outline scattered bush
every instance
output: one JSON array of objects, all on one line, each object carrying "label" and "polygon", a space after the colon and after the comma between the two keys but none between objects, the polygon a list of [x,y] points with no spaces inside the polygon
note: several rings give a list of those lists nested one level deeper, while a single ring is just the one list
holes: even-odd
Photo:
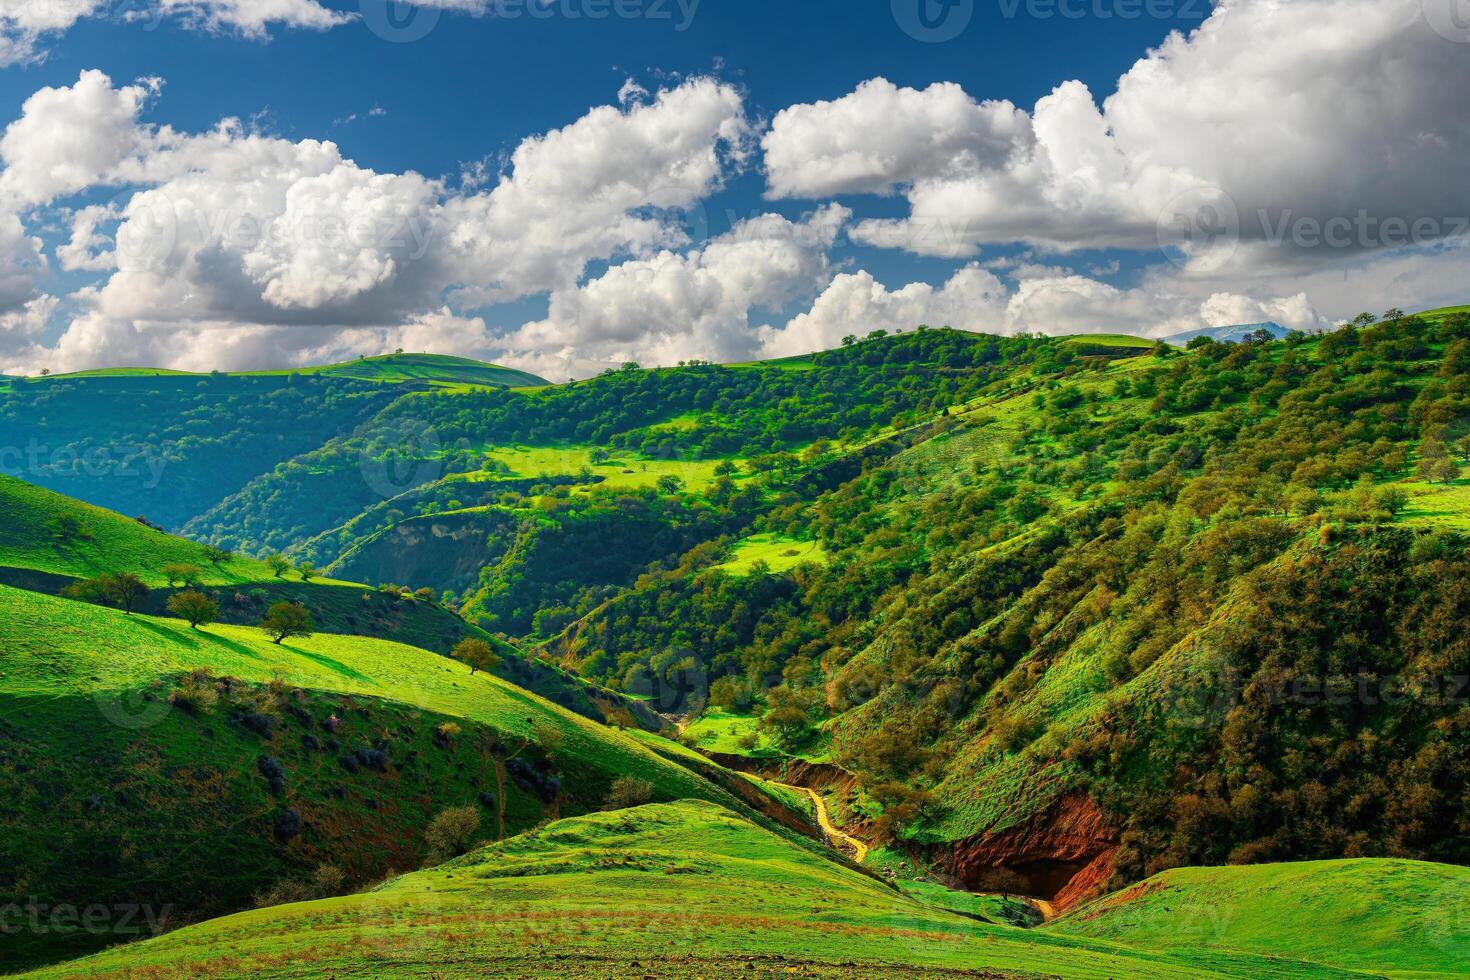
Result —
[{"label": "scattered bush", "polygon": [[219,699],[218,683],[209,668],[197,668],[181,678],[169,697],[170,703],[184,711],[197,716],[207,714],[215,707]]},{"label": "scattered bush", "polygon": [[469,850],[481,826],[481,817],[478,809],[470,806],[445,809],[432,819],[425,833],[425,842],[427,851],[426,865],[438,864],[463,854]]},{"label": "scattered bush", "polygon": [[610,811],[625,809],[641,806],[650,802],[653,796],[654,785],[645,780],[629,776],[622,776],[613,781],[602,809]]}]

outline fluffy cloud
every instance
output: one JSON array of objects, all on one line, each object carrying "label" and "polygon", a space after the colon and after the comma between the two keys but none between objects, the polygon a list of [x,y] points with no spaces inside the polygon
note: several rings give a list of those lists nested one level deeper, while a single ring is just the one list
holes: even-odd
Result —
[{"label": "fluffy cloud", "polygon": [[865,271],[839,274],[817,298],[809,311],[797,315],[782,329],[765,328],[761,331],[762,355],[776,357],[834,347],[848,334],[862,335],[877,329],[892,331],[913,329],[922,324],[977,331],[1001,331],[1005,329],[1005,310],[1009,292],[1003,283],[991,273],[973,264],[958,272],[940,288],[919,281],[892,292]]},{"label": "fluffy cloud", "polygon": [[494,281],[466,289],[459,298],[464,302],[500,301],[573,284],[591,259],[688,244],[679,223],[667,220],[667,212],[688,210],[720,185],[726,161],[744,159],[750,132],[738,90],[710,79],[696,79],[661,93],[651,102],[634,102],[623,109],[607,106],[594,109],[572,125],[523,142],[511,157],[511,173],[487,194],[453,199],[446,204],[446,221],[465,282],[482,282],[486,269],[495,271]]},{"label": "fluffy cloud", "polygon": [[[1081,82],[1062,83],[1027,115],[1004,103],[977,102],[948,85],[915,92],[875,79],[840,100],[795,107],[777,115],[764,144],[771,194],[781,197],[902,190],[911,205],[907,219],[861,222],[853,236],[868,243],[946,257],[973,254],[985,244],[1024,242],[1051,250],[1181,244],[1195,256],[1238,223],[1243,241],[1236,267],[1258,269],[1269,261],[1322,261],[1323,250],[1293,233],[1305,219],[1308,231],[1333,218],[1432,219],[1453,233],[1470,170],[1470,121],[1460,105],[1470,74],[1462,45],[1451,44],[1430,30],[1418,0],[1223,0],[1197,32],[1173,35],[1130,70],[1101,108]],[[1336,258],[1383,246],[1382,230],[1350,231]],[[1252,245],[1278,237],[1284,222],[1289,234],[1266,253]]]},{"label": "fluffy cloud", "polygon": [[[188,26],[211,31],[229,31],[256,38],[264,37],[272,26],[323,30],[353,21],[353,16],[329,8],[313,0],[143,0],[127,6],[123,19],[144,19],[175,16]],[[46,39],[65,31],[81,19],[104,14],[107,5],[101,0],[0,0],[0,66],[39,60],[45,56],[44,43]]]},{"label": "fluffy cloud", "polygon": [[352,17],[326,7],[314,0],[158,0],[159,10],[166,15],[180,15],[187,23],[210,30],[231,30],[249,37],[264,37],[272,25],[287,27],[324,30],[349,22]]},{"label": "fluffy cloud", "polygon": [[47,202],[57,197],[81,191],[105,179],[121,162],[146,150],[151,134],[138,126],[139,111],[158,87],[157,80],[146,80],[129,86],[114,87],[110,78],[98,70],[83,71],[73,86],[42,88],[25,101],[20,118],[9,125],[0,141],[0,159],[5,165],[0,177],[0,201],[12,208]]},{"label": "fluffy cloud", "polygon": [[325,349],[338,341],[317,336],[310,345],[281,341],[274,327],[313,327],[332,332],[404,330],[428,338],[449,293],[457,306],[574,289],[588,263],[631,256],[640,259],[689,244],[684,219],[748,153],[749,129],[739,92],[711,79],[695,79],[622,107],[600,107],[564,128],[523,141],[493,188],[453,191],[416,173],[381,174],[354,164],[332,142],[287,140],[249,131],[233,119],[197,135],[148,124],[138,118],[158,82],[117,87],[102,73],[84,72],[73,86],[40,90],[0,140],[0,200],[9,208],[0,230],[8,280],[0,280],[0,313],[32,298],[38,268],[35,240],[24,234],[19,210],[60,204],[83,191],[117,188],[113,201],[73,208],[70,239],[57,247],[58,262],[67,271],[111,271],[108,277],[72,297],[80,311],[52,359],[69,367],[107,358],[104,336],[137,355],[167,348],[169,364],[189,360],[191,344],[220,349],[218,331],[232,324],[251,344],[271,338],[292,352]]},{"label": "fluffy cloud", "polygon": [[0,66],[29,61],[38,57],[38,43],[43,36],[68,29],[77,21],[92,14],[102,7],[102,0],[0,0]]},{"label": "fluffy cloud", "polygon": [[736,360],[751,356],[758,351],[758,334],[751,329],[750,316],[752,309],[774,311],[819,291],[830,276],[827,253],[850,213],[844,208],[829,205],[798,223],[771,213],[747,220],[705,245],[681,254],[666,250],[644,259],[625,262],[581,286],[552,293],[547,319],[527,324],[504,341],[502,359],[554,377],[590,373],[607,364],[629,360],[665,364],[687,359]]},{"label": "fluffy cloud", "polygon": [[854,93],[837,100],[790,107],[776,114],[762,144],[770,180],[769,195],[775,198],[796,197],[819,198],[842,194],[890,194],[898,185],[959,175],[1001,164],[1012,155],[1017,144],[1030,139],[1030,125],[1026,115],[1009,102],[975,102],[956,83],[938,83],[922,91],[896,86],[881,77],[861,84]]}]

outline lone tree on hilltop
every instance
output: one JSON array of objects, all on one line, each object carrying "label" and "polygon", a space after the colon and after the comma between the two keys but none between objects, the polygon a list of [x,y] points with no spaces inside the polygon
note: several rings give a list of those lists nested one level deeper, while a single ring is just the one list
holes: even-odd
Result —
[{"label": "lone tree on hilltop", "polygon": [[167,606],[169,612],[188,621],[192,629],[198,629],[215,621],[219,611],[218,603],[212,598],[195,590],[186,590],[170,597]]},{"label": "lone tree on hilltop", "polygon": [[259,627],[272,637],[274,643],[279,645],[288,637],[311,637],[314,628],[312,618],[308,610],[300,604],[288,602],[281,602],[270,607]]},{"label": "lone tree on hilltop", "polygon": [[218,568],[222,566],[233,558],[233,553],[226,549],[211,545],[204,546],[204,556],[210,563]]},{"label": "lone tree on hilltop", "polygon": [[472,675],[478,671],[492,672],[501,665],[502,659],[486,641],[471,637],[460,641],[453,649],[452,656],[468,665]]},{"label": "lone tree on hilltop", "polygon": [[303,561],[298,565],[296,570],[303,582],[308,582],[317,575],[317,570],[313,564],[309,562]]},{"label": "lone tree on hilltop", "polygon": [[268,556],[264,562],[276,578],[282,578],[291,568],[291,562],[284,557],[278,554]]}]

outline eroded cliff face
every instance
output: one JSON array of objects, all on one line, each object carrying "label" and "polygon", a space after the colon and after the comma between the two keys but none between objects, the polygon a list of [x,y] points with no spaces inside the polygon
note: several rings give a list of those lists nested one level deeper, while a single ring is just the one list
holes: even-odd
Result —
[{"label": "eroded cliff face", "polygon": [[1110,876],[1120,837],[1087,795],[1078,793],[1063,797],[1053,808],[1022,826],[930,848],[926,856],[934,867],[973,891],[992,891],[1000,880],[1014,890],[1048,900],[1059,914],[1100,892]]},{"label": "eroded cliff face", "polygon": [[474,512],[413,519],[396,525],[350,552],[328,570],[332,573],[351,581],[404,583],[414,587],[432,586],[436,591],[464,589],[478,582],[479,570],[499,556],[487,550],[487,539],[494,525]]}]

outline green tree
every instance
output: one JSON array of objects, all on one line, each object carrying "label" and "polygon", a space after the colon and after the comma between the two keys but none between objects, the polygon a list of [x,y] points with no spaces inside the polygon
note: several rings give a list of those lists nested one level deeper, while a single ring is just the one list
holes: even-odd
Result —
[{"label": "green tree", "polygon": [[667,495],[677,494],[683,490],[685,486],[685,482],[679,477],[673,474],[666,474],[657,480],[657,487],[660,492]]},{"label": "green tree", "polygon": [[611,811],[634,808],[648,803],[653,799],[654,787],[649,781],[630,776],[622,776],[613,781],[603,806],[604,810]]},{"label": "green tree", "polygon": [[140,604],[150,591],[137,574],[124,572],[103,576],[103,593],[109,601],[114,603],[128,615]]},{"label": "green tree", "polygon": [[425,840],[428,864],[441,863],[463,854],[468,851],[480,828],[481,818],[478,809],[469,806],[446,809],[436,815],[430,822],[425,832]]},{"label": "green tree", "polygon": [[469,666],[472,675],[478,671],[493,672],[501,666],[503,660],[495,652],[491,645],[482,639],[471,637],[460,641],[453,649],[452,656]]},{"label": "green tree", "polygon": [[288,637],[308,637],[312,635],[314,624],[309,611],[301,604],[289,602],[281,602],[270,607],[260,624],[260,628],[272,637],[274,643],[279,645]]},{"label": "green tree", "polygon": [[272,573],[277,578],[283,578],[287,572],[291,570],[291,562],[283,556],[278,554],[272,554],[265,559],[265,563]]},{"label": "green tree", "polygon": [[308,582],[318,574],[314,564],[307,561],[303,561],[297,565],[296,570],[298,574],[303,582]]},{"label": "green tree", "polygon": [[185,563],[168,563],[162,567],[161,572],[171,586],[181,585],[194,586],[200,582],[204,573],[202,568],[196,565]]},{"label": "green tree", "polygon": [[192,628],[196,630],[215,621],[219,612],[219,606],[216,600],[196,590],[186,590],[169,597],[167,604],[168,611],[174,615],[187,620]]},{"label": "green tree", "polygon": [[226,549],[211,545],[204,546],[204,556],[209,562],[218,568],[229,562],[233,557],[233,553]]}]

